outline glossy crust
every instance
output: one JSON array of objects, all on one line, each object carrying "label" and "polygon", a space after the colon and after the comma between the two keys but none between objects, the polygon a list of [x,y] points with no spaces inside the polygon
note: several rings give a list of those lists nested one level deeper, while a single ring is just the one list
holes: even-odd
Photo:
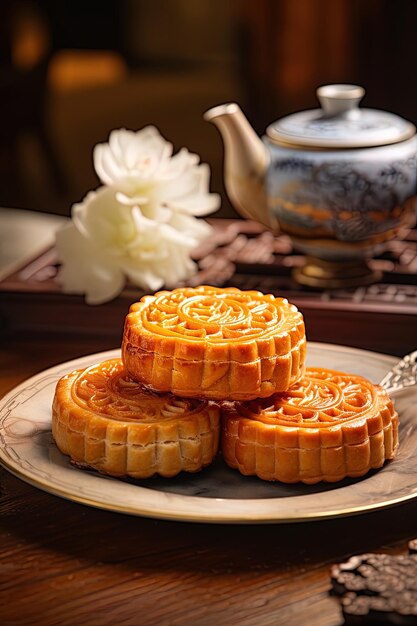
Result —
[{"label": "glossy crust", "polygon": [[57,385],[53,403],[52,428],[53,436],[59,449],[77,463],[114,476],[130,476],[136,478],[146,478],[156,474],[166,477],[174,476],[181,471],[196,472],[211,463],[218,449],[219,433],[219,408],[213,404],[197,400],[184,400],[169,394],[155,395],[131,380],[125,371],[121,359],[112,359],[86,369],[75,371],[61,378]]},{"label": "glossy crust", "polygon": [[146,296],[131,306],[125,322],[122,355],[125,366],[132,378],[158,391],[169,391],[183,397],[197,397],[220,400],[228,399],[245,400],[269,396],[278,391],[285,391],[302,376],[304,370],[306,342],[303,318],[300,312],[286,300],[254,291],[243,291],[233,288],[224,289],[203,286],[159,292],[154,296]]},{"label": "glossy crust", "polygon": [[358,477],[367,473],[370,469],[382,467],[386,459],[394,458],[398,444],[398,416],[388,395],[382,388],[361,377],[325,369],[308,368],[305,377],[288,391],[265,400],[257,400],[246,403],[225,403],[223,412],[222,451],[226,463],[246,475],[256,475],[265,480],[289,483],[301,482],[312,484],[322,481],[335,482],[347,477]]}]

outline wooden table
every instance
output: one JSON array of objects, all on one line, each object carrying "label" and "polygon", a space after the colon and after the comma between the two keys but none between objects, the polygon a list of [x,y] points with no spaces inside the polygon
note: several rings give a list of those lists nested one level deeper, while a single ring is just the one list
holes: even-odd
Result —
[{"label": "wooden table", "polygon": [[[344,623],[337,599],[329,595],[330,584],[329,567],[355,553],[374,551],[402,552],[406,550],[407,540],[417,536],[417,501],[370,514],[318,522],[275,525],[219,525],[167,522],[101,511],[67,501],[40,491],[0,469],[0,625],[74,625],[206,626],[217,625],[263,626],[284,624],[288,626],[331,626]],[[57,363],[86,354],[116,347],[106,339],[18,335],[4,340],[0,349],[0,396],[32,374]]]}]

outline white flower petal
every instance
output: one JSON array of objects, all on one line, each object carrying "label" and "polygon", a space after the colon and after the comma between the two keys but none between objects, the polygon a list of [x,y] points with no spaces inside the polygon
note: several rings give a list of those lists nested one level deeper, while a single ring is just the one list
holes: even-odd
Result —
[{"label": "white flower petal", "polygon": [[125,232],[130,232],[133,238],[135,229],[132,217],[132,211],[131,207],[123,205],[117,201],[116,193],[113,188],[103,186],[96,191],[88,194],[82,203],[79,203],[73,206],[72,215],[73,221],[79,231],[97,247],[107,252],[110,250],[120,247],[126,239]]},{"label": "white flower petal", "polygon": [[110,148],[114,153],[117,158],[122,158],[127,145],[134,140],[135,132],[124,128],[119,128],[121,129],[113,130],[110,132],[108,144]]},{"label": "white flower petal", "polygon": [[145,216],[159,223],[168,223],[172,216],[172,209],[158,203],[149,203],[151,204],[141,205],[142,212]]},{"label": "white flower petal", "polygon": [[124,174],[124,170],[120,162],[114,156],[111,150],[104,144],[95,146],[93,153],[94,168],[101,182],[109,185],[113,183],[113,181],[122,178]]},{"label": "white flower petal", "polygon": [[129,196],[125,193],[121,191],[117,191],[115,195],[117,201],[121,204],[134,207],[135,206],[142,206],[149,203],[149,198],[142,196],[136,195],[138,196]]},{"label": "white flower petal", "polygon": [[199,158],[198,156],[190,153],[186,148],[182,148],[178,153],[168,160],[166,158],[161,165],[159,171],[159,178],[162,179],[166,178],[171,179],[175,179],[183,175],[188,170],[198,164]]},{"label": "white flower petal", "polygon": [[156,274],[152,266],[147,266],[144,263],[140,268],[136,265],[125,264],[124,269],[127,276],[135,285],[141,287],[146,290],[156,291],[160,289],[164,286],[164,280]]},{"label": "white flower petal", "polygon": [[201,219],[197,219],[192,216],[179,213],[174,213],[171,220],[170,225],[175,229],[184,233],[199,242],[213,235],[213,228],[205,221]]},{"label": "white flower petal", "polygon": [[163,201],[167,202],[190,195],[197,193],[199,193],[200,179],[198,168],[190,168],[185,171],[178,177],[168,177],[164,180],[160,180],[158,184],[157,191],[158,197]]},{"label": "white flower petal", "polygon": [[125,281],[123,274],[119,268],[97,251],[93,251],[89,243],[71,222],[56,233],[56,246],[59,260],[62,264],[57,279],[65,293],[80,294],[86,294],[86,301],[90,304],[99,304],[114,298],[122,291]]},{"label": "white flower petal", "polygon": [[121,129],[117,131],[112,131],[109,138],[109,146],[114,154],[114,158],[124,163],[128,163],[130,159],[135,156],[135,132],[125,129]]},{"label": "white flower petal", "polygon": [[132,207],[131,212],[132,219],[137,230],[137,233],[142,233],[151,231],[155,231],[159,228],[159,224],[154,220],[150,219],[144,215],[140,207]]},{"label": "white flower petal", "polygon": [[210,169],[208,165],[209,164],[203,163],[198,167],[200,181],[199,182],[199,191],[202,193],[206,193],[209,191]]},{"label": "white flower petal", "polygon": [[161,224],[159,229],[160,234],[167,242],[172,243],[178,246],[184,247],[191,250],[198,244],[198,240],[189,232],[182,232],[174,228],[168,224]]},{"label": "white flower petal", "polygon": [[217,194],[211,193],[213,194],[199,195],[194,195],[167,202],[167,205],[171,210],[197,216],[203,216],[212,213],[218,209],[221,203],[220,196]]}]

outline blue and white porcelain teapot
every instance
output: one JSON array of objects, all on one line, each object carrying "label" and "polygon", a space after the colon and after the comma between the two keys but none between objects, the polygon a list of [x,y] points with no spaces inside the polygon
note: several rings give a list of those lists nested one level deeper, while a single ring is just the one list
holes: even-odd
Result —
[{"label": "blue and white porcelain teapot", "polygon": [[382,251],[390,239],[401,236],[415,221],[417,166],[417,139],[415,125],[392,113],[358,107],[365,89],[353,85],[337,84],[320,87],[316,92],[322,109],[302,111],[283,118],[269,126],[263,139],[258,138],[237,104],[220,105],[206,112],[205,119],[214,123],[221,132],[225,146],[225,185],[232,204],[240,214],[258,221],[275,231],[280,231],[290,236],[295,248],[308,256],[308,263],[296,272],[296,278],[307,285],[335,287],[371,282],[378,277],[368,269],[366,260]]}]

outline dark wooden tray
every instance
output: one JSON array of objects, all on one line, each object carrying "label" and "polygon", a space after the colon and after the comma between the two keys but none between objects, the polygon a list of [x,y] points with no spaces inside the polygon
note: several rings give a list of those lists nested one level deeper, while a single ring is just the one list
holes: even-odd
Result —
[{"label": "dark wooden tray", "polygon": [[[417,346],[417,230],[412,230],[404,241],[392,241],[385,253],[372,261],[373,267],[383,272],[383,280],[370,286],[341,290],[316,290],[300,286],[291,277],[292,269],[303,262],[303,257],[294,252],[287,236],[275,237],[256,223],[250,221],[212,219],[215,236],[194,253],[199,269],[188,285],[207,284],[222,286],[234,286],[244,289],[257,289],[287,298],[299,307],[305,317],[309,340],[337,343],[401,355]],[[139,299],[145,292],[128,286],[118,298],[104,305],[86,306],[83,296],[64,295],[55,279],[57,268],[55,250],[48,250],[38,258],[0,282],[0,327],[3,334],[25,331],[107,335],[119,343],[122,333],[124,318],[131,303]]]}]

